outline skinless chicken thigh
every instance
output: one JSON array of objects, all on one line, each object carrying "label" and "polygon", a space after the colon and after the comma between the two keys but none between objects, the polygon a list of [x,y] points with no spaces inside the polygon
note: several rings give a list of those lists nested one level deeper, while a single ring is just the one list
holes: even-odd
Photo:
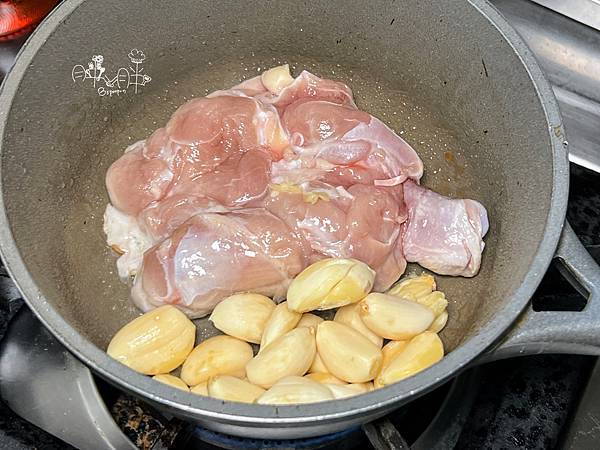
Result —
[{"label": "skinless chicken thigh", "polygon": [[222,214],[209,213],[196,215],[177,229],[172,235],[146,252],[141,270],[137,275],[132,292],[133,300],[140,309],[146,311],[166,303],[174,304],[192,317],[201,317],[211,312],[219,301],[237,292],[251,291],[281,300],[285,295],[289,283],[308,263],[300,237],[295,235],[279,218],[260,208],[249,208]]},{"label": "skinless chicken thigh", "polygon": [[404,199],[408,209],[409,218],[405,225],[403,240],[404,254],[408,262],[415,262],[439,274],[470,277],[476,275],[480,266],[482,252],[484,248],[483,236],[487,233],[489,226],[486,210],[478,201],[467,199],[450,199],[418,185],[409,180],[404,186]]},{"label": "skinless chicken thigh", "polygon": [[[375,288],[381,291],[389,288],[405,270],[406,264],[401,252],[401,224],[405,221],[407,216],[402,200],[402,186],[391,188],[355,185],[341,192],[321,184],[313,187],[307,186],[304,192],[273,192],[265,202],[266,208],[287,223],[289,227],[303,237],[309,244],[315,254],[314,259],[321,259],[323,256],[360,259],[376,271]],[[322,194],[320,199],[313,204],[305,200],[309,192]]]}]

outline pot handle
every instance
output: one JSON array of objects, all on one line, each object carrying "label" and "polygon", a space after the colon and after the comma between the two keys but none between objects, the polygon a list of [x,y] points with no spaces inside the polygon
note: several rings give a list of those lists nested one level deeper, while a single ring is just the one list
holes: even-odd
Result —
[{"label": "pot handle", "polygon": [[534,311],[530,303],[507,335],[494,347],[486,352],[477,362],[484,362],[516,356],[546,353],[562,353],[600,355],[600,268],[579,240],[569,223],[565,221],[555,256],[559,263],[558,267],[561,273],[587,300],[585,308],[580,312],[566,311]]},{"label": "pot handle", "polygon": [[3,401],[18,415],[42,429],[77,448],[95,450],[137,450],[137,448],[121,430],[114,421],[103,400],[89,369],[67,351],[33,315],[29,308],[23,306],[10,323],[6,334],[0,344],[0,391]]}]

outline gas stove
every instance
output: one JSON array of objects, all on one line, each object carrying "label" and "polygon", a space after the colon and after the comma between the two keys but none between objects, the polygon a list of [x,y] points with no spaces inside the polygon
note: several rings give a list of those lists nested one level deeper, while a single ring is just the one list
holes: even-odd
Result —
[{"label": "gas stove", "polygon": [[[215,449],[310,448],[333,449],[439,449],[524,448],[528,449],[567,448],[595,448],[600,432],[595,419],[600,413],[600,369],[595,358],[575,355],[537,355],[495,362],[468,370],[453,380],[374,423],[332,435],[293,441],[266,441],[228,436],[161,415],[151,407],[77,368],[79,364],[43,327],[28,309],[4,268],[0,266],[0,327],[1,365],[9,362],[12,375],[20,380],[32,373],[36,373],[27,389],[5,397],[0,405],[0,449],[130,448],[151,449]],[[600,173],[600,105],[600,5],[594,0],[563,2],[552,0],[496,0],[492,3],[508,18],[533,50],[552,85],[563,115],[571,152],[571,186],[568,213],[570,223],[592,256],[600,263]],[[532,300],[536,309],[581,309],[586,302],[562,277],[556,268],[551,267]],[[67,389],[71,386],[85,393],[83,402],[48,405],[47,388]],[[0,43],[0,78],[7,71],[25,38]],[[94,426],[102,430],[101,437],[92,443],[82,419],[86,415],[94,418]],[[62,355],[57,364],[67,372],[51,371],[48,365],[52,353]]]}]

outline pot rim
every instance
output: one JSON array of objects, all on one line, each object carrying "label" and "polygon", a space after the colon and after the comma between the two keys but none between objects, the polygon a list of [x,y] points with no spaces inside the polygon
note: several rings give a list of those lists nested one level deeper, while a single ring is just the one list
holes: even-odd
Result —
[{"label": "pot rim", "polygon": [[[6,212],[3,194],[0,198],[0,255],[28,305],[44,325],[77,357],[105,379],[155,403],[160,404],[184,416],[246,426],[276,427],[285,426],[304,426],[324,421],[337,422],[405,402],[413,397],[424,394],[460,371],[501,337],[525,308],[552,260],[562,229],[567,207],[569,174],[567,153],[561,136],[564,132],[558,106],[551,89],[531,52],[516,32],[493,6],[485,0],[468,0],[470,4],[496,28],[517,54],[529,75],[545,114],[551,146],[553,169],[552,191],[544,234],[529,269],[529,274],[505,305],[486,326],[432,367],[411,378],[357,397],[313,404],[275,406],[226,402],[212,398],[190,395],[138,373],[118,363],[75,330],[44,297],[28,271],[14,240]],[[25,72],[39,49],[65,19],[86,0],[66,0],[53,11],[35,31],[20,51],[14,66],[0,89],[0,136],[3,137],[12,102]],[[2,174],[0,170],[0,189],[2,189]],[[0,141],[0,158],[2,155],[2,141]]]}]

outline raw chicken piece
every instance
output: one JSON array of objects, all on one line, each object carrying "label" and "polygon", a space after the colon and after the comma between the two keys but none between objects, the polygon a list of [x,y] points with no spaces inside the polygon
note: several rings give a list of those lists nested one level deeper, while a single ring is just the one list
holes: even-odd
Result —
[{"label": "raw chicken piece", "polygon": [[355,198],[348,212],[348,222],[349,232],[348,239],[351,256],[367,263],[377,272],[374,285],[374,291],[385,291],[395,282],[399,279],[406,269],[406,261],[403,255],[401,229],[401,225],[407,220],[407,213],[403,200],[402,185],[390,188],[359,185],[355,185],[348,190]]},{"label": "raw chicken piece", "polygon": [[[306,147],[343,136],[361,123],[369,123],[371,116],[367,113],[359,110],[352,106],[343,106],[329,101],[304,99],[296,102],[286,108],[282,118],[282,124],[292,137],[291,143],[296,146],[302,146]],[[351,145],[348,152],[339,152],[322,150],[322,157],[335,164],[348,164],[359,161],[364,158],[369,149],[368,145],[358,146],[359,153]]]},{"label": "raw chicken piece", "polygon": [[[278,183],[299,183],[304,181],[317,180],[347,187],[357,183],[392,186],[399,184],[408,178],[419,180],[423,171],[422,162],[412,147],[379,120],[357,109],[350,88],[342,83],[317,77],[304,70],[300,75],[278,93],[271,92],[263,82],[265,74],[246,81],[228,90],[216,91],[207,97],[226,96],[253,97],[264,105],[275,105],[282,118],[282,124],[292,147],[283,148],[284,159],[273,164],[273,180]],[[283,66],[269,70],[287,72],[287,67]]]},{"label": "raw chicken piece", "polygon": [[201,195],[193,195],[185,193],[178,195],[172,195],[158,202],[153,202],[139,214],[138,221],[148,236],[155,242],[161,241],[171,235],[176,229],[193,216],[204,213],[221,213],[230,211],[231,209],[224,206],[211,198]]},{"label": "raw chicken piece", "polygon": [[[223,95],[218,97],[195,99],[181,106],[173,115],[165,127],[158,130],[147,140],[136,143],[120,158],[112,164],[107,173],[106,183],[112,205],[127,214],[136,215],[153,202],[160,201],[176,186],[208,173],[219,174],[217,168],[231,158],[238,158],[249,150],[263,151],[268,159],[280,159],[283,148],[288,146],[287,137],[281,126],[278,114],[271,105],[264,105],[252,98],[229,95]],[[222,185],[229,181],[224,173],[218,184]]]},{"label": "raw chicken piece", "polygon": [[[291,147],[284,150],[284,159],[273,164],[274,181],[278,183],[299,183],[303,181],[318,180],[348,187],[354,184],[398,185],[408,178],[418,181],[422,175],[423,167],[421,160],[413,149],[382,122],[368,114],[357,109],[350,88],[342,83],[319,78],[304,70],[293,82],[277,93],[269,91],[262,80],[267,73],[244,82],[227,91],[218,91],[211,95],[230,95],[253,96],[262,103],[274,105],[281,115],[283,126],[290,140]],[[267,72],[282,70],[282,66]]]},{"label": "raw chicken piece", "polygon": [[167,133],[174,142],[192,146],[194,151],[192,165],[197,166],[199,162],[209,168],[213,167],[214,162],[221,162],[224,155],[229,155],[234,152],[255,147],[262,147],[276,155],[288,145],[287,137],[281,128],[277,111],[269,105],[264,104],[253,98],[238,95],[234,92],[222,91],[222,95],[194,99],[181,106],[173,115],[167,124]]},{"label": "raw chicken piece", "polygon": [[[265,201],[265,208],[285,222],[289,227],[305,239],[308,246],[313,251],[312,259],[316,260],[327,256],[334,257],[342,255],[345,250],[344,241],[348,233],[346,223],[346,211],[350,203],[349,199],[330,199],[329,194],[323,194],[319,187],[288,185],[274,185],[271,193]],[[308,201],[308,195],[320,195],[327,200],[320,199],[314,202]]]},{"label": "raw chicken piece", "polygon": [[405,226],[403,239],[404,255],[407,261],[414,262],[439,274],[472,277],[477,274],[480,266],[482,252],[484,248],[483,236],[487,233],[489,224],[486,210],[479,202],[468,199],[450,199],[418,185],[408,180],[404,185],[404,196],[409,216]]},{"label": "raw chicken piece", "polygon": [[[401,226],[407,216],[403,206],[401,186],[392,188],[357,185],[351,187],[347,190],[340,191],[321,183],[314,183],[303,188],[297,187],[298,193],[291,186],[277,187],[265,202],[267,209],[287,223],[289,227],[302,235],[312,250],[311,260],[317,260],[326,257],[356,258],[366,263],[376,271],[375,290],[385,290],[398,279],[405,269],[406,263],[402,255]],[[318,200],[312,204],[310,195],[318,192]]]},{"label": "raw chicken piece", "polygon": [[333,103],[346,106],[356,107],[351,89],[343,83],[318,77],[305,70],[292,82],[292,83],[281,91],[278,95],[266,94],[259,98],[263,101],[271,102],[280,111],[284,111],[288,106],[301,99],[324,100]]},{"label": "raw chicken piece", "polygon": [[297,236],[279,219],[265,210],[248,208],[243,210],[220,214],[208,213],[195,216],[176,230],[172,235],[145,253],[142,269],[135,280],[132,295],[136,305],[145,311],[166,303],[175,304],[192,318],[201,317],[209,313],[220,300],[236,292],[252,291],[279,299],[284,298],[289,282],[306,266],[307,258]]},{"label": "raw chicken piece", "polygon": [[146,205],[163,197],[167,191],[173,178],[173,174],[169,167],[168,162],[160,158],[149,158],[144,155],[145,145],[144,141],[140,141],[128,148],[123,156],[113,163],[108,170],[106,177],[106,184],[111,203],[124,214],[137,215]]},{"label": "raw chicken piece", "polygon": [[140,221],[145,229],[158,241],[168,236],[184,222],[194,215],[206,212],[223,212],[239,208],[255,200],[263,197],[266,192],[269,183],[271,162],[268,153],[257,149],[251,149],[244,153],[237,153],[231,156],[211,171],[199,174],[187,180],[175,184],[167,197],[157,202],[153,202],[140,213]]},{"label": "raw chicken piece", "polygon": [[410,178],[418,181],[423,174],[423,164],[414,150],[382,122],[366,113],[351,107],[320,100],[299,100],[287,107],[283,115],[282,123],[289,136],[293,147],[284,154],[284,159],[273,164],[273,178],[278,182],[299,182],[299,180],[316,179],[335,185],[349,186],[356,183],[389,186],[397,185]]},{"label": "raw chicken piece", "polygon": [[[228,95],[254,97],[263,104],[274,105],[281,113],[288,106],[298,100],[304,99],[323,100],[342,105],[356,107],[351,89],[346,84],[331,80],[320,78],[305,70],[296,79],[290,77],[288,64],[268,70],[259,76],[247,80],[229,89],[216,91],[206,96],[209,98],[217,96]],[[275,86],[264,85],[265,77],[274,72],[278,72],[279,82],[275,82]],[[281,79],[288,80],[282,84]]]}]

